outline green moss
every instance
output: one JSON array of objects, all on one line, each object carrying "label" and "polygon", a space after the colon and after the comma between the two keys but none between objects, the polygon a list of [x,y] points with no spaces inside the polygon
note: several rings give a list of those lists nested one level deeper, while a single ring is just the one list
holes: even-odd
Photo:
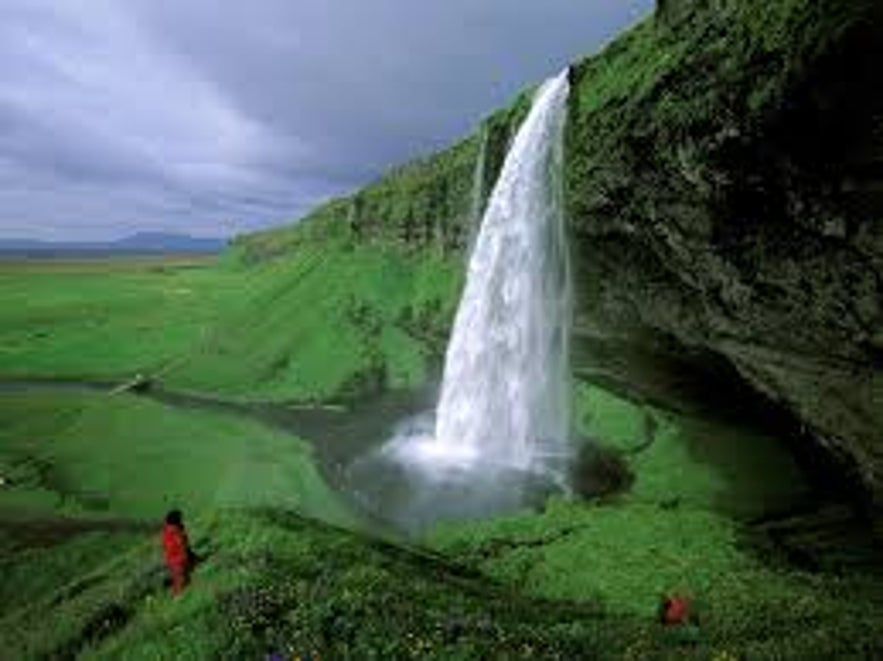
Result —
[{"label": "green moss", "polygon": [[603,216],[642,223],[663,216],[662,210],[677,198],[683,202],[699,193],[710,204],[714,203],[715,172],[721,159],[732,159],[732,147],[758,140],[769,121],[778,115],[790,91],[801,84],[815,64],[839,46],[849,33],[871,17],[872,3],[813,2],[808,0],[769,3],[752,0],[733,0],[706,7],[698,2],[678,13],[678,20],[663,23],[650,18],[612,43],[598,55],[579,62],[572,73],[575,83],[566,140],[566,183],[568,207],[576,228],[603,222]]},{"label": "green moss", "polygon": [[648,429],[648,417],[652,415],[652,410],[635,404],[608,391],[579,380],[575,385],[573,397],[575,433],[581,437],[598,441],[606,447],[619,450],[627,450],[640,447],[647,441]]}]

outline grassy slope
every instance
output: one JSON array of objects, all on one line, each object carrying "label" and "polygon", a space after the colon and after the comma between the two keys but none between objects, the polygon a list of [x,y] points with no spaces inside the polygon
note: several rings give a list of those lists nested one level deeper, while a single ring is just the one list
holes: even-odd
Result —
[{"label": "grassy slope", "polygon": [[[634,404],[586,384],[579,385],[577,399],[578,424],[584,434],[602,446],[624,452],[635,481],[627,492],[586,504],[562,499],[550,501],[543,513],[528,513],[482,522],[443,526],[429,537],[434,547],[498,580],[535,596],[601,605],[606,612],[651,620],[663,594],[678,592],[693,596],[702,626],[681,632],[708,653],[713,649],[751,657],[822,658],[881,650],[883,637],[874,622],[883,603],[883,585],[867,539],[861,551],[844,540],[821,553],[817,567],[798,569],[761,530],[747,524],[753,518],[783,513],[803,501],[807,488],[786,452],[762,432],[708,419],[699,419]],[[655,439],[647,446],[648,419]]]},{"label": "grassy slope", "polygon": [[36,515],[93,515],[155,520],[175,503],[194,515],[202,515],[222,506],[280,505],[340,521],[346,520],[344,510],[324,484],[312,462],[311,450],[303,441],[231,415],[204,411],[181,411],[138,397],[72,393],[0,394],[0,468],[9,483],[0,492],[0,512],[18,512]]},{"label": "grassy slope", "polygon": [[155,550],[145,543],[95,569],[53,595],[0,619],[0,638],[4,651],[18,658],[81,653],[88,658],[261,658],[273,652],[289,657],[299,653],[319,653],[322,658],[522,658],[615,655],[640,638],[642,643],[678,649],[655,628],[623,619],[605,619],[592,607],[525,599],[427,553],[379,543],[280,511],[222,511],[211,526],[200,529],[197,542],[212,549],[209,559],[197,570],[192,587],[179,599],[171,600],[161,588],[153,558]]},{"label": "grassy slope", "polygon": [[389,246],[353,246],[332,240],[308,242],[298,246],[284,259],[268,260],[257,265],[236,267],[240,276],[254,283],[238,305],[232,306],[191,354],[191,358],[167,378],[169,387],[214,391],[228,396],[283,400],[324,399],[351,395],[382,387],[399,387],[421,383],[444,345],[446,321],[452,314],[460,277],[458,264],[441,256],[412,253]]},{"label": "grassy slope", "polygon": [[207,391],[230,399],[311,400],[345,396],[383,386],[401,386],[421,382],[443,346],[446,323],[452,314],[460,277],[459,261],[439,255],[425,255],[394,247],[352,245],[327,237],[299,242],[284,258],[248,264],[235,252],[220,262],[180,263],[175,261],[6,264],[0,267],[0,318],[0,378],[128,379],[135,373],[159,374],[168,388]]},{"label": "grassy slope", "polygon": [[348,525],[355,521],[317,473],[309,447],[301,440],[232,416],[211,412],[173,410],[156,403],[133,397],[78,393],[0,393],[0,558],[4,579],[0,588],[0,628],[8,633],[14,613],[59,597],[68,587],[89,581],[93,572],[103,572],[134,553],[151,569],[159,560],[154,538],[164,512],[175,505],[182,508],[196,531],[210,524],[222,507],[277,506]]}]

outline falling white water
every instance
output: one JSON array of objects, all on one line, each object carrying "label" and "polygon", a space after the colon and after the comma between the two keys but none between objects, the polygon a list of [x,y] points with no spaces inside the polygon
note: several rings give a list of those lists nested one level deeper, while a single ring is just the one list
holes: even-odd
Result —
[{"label": "falling white water", "polygon": [[427,469],[490,467],[539,473],[563,463],[568,454],[568,385],[570,298],[568,254],[564,230],[562,182],[563,136],[569,88],[566,71],[545,82],[535,96],[532,109],[518,131],[488,203],[469,263],[467,281],[448,348],[434,433],[414,436],[395,444],[394,453],[406,462],[415,462]]},{"label": "falling white water", "polygon": [[467,246],[467,255],[471,255],[476,242],[483,214],[485,199],[484,183],[487,155],[487,145],[489,138],[489,130],[483,123],[479,137],[478,152],[474,169],[468,223],[469,221],[469,234]]}]

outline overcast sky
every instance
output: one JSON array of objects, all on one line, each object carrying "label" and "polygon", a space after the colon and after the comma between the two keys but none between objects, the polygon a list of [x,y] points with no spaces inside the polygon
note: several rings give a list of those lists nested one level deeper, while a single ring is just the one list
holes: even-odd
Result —
[{"label": "overcast sky", "polygon": [[366,183],[393,165],[443,146],[470,131],[482,117],[525,86],[549,76],[575,58],[593,51],[651,10],[652,0],[255,0],[1,0],[0,17],[0,238],[104,239],[142,231],[173,231],[209,236],[224,236],[296,218],[323,199]]}]

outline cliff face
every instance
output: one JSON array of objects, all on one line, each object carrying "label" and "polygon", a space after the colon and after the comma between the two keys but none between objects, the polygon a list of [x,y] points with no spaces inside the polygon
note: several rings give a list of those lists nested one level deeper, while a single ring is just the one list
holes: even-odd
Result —
[{"label": "cliff face", "polygon": [[589,366],[605,371],[612,380],[633,380],[634,365],[619,370],[592,347],[638,348],[647,373],[670,369],[669,354],[695,357],[677,369],[699,372],[720,357],[749,383],[799,419],[806,434],[851,461],[862,480],[879,492],[883,484],[883,344],[881,311],[883,251],[883,71],[874,67],[883,54],[883,22],[872,7],[832,2],[728,3],[714,10],[699,7],[659,16],[655,25],[644,24],[601,56],[578,65],[569,142],[568,191],[582,288],[580,332]]},{"label": "cliff face", "polygon": [[[811,0],[666,0],[655,15],[621,37],[600,54],[575,64],[566,147],[566,188],[578,292],[576,373],[676,405],[690,383],[704,388],[728,382],[716,405],[727,407],[732,383],[748,384],[783,410],[808,440],[827,446],[879,496],[883,495],[883,96],[883,30],[883,17],[873,1]],[[352,196],[326,205],[304,223],[247,239],[241,246],[249,259],[262,259],[312,235],[333,234],[354,242],[395,242],[408,250],[461,251],[469,237],[476,165],[483,144],[485,167],[479,178],[485,196],[501,165],[510,137],[528,108],[528,93],[488,119],[474,135],[444,152],[398,169]]]}]

